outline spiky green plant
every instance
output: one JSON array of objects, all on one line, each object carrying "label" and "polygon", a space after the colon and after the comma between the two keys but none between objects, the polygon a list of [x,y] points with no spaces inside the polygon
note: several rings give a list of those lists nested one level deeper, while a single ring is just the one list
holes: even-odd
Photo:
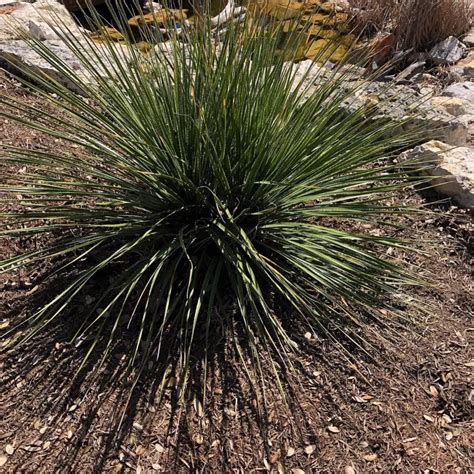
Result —
[{"label": "spiky green plant", "polygon": [[[350,230],[350,222],[368,221],[380,225],[384,217],[404,212],[386,200],[408,183],[386,158],[413,140],[399,125],[378,119],[371,107],[342,107],[355,91],[342,74],[312,65],[302,76],[276,52],[275,32],[262,34],[246,22],[228,25],[217,38],[205,20],[199,29],[186,31],[145,56],[128,41],[126,46],[116,45],[105,36],[104,43],[81,47],[85,39],[55,27],[87,74],[79,73],[42,42],[28,38],[30,46],[69,81],[67,87],[37,71],[24,67],[22,73],[33,92],[49,101],[51,110],[40,110],[20,100],[2,96],[0,116],[80,148],[77,156],[61,149],[1,147],[3,164],[27,168],[19,175],[7,167],[0,188],[4,201],[15,209],[1,214],[7,225],[0,238],[45,234],[50,235],[43,247],[2,260],[0,270],[9,273],[53,259],[57,275],[66,275],[65,285],[47,303],[20,323],[26,327],[23,340],[30,338],[47,325],[70,318],[68,307],[97,285],[101,294],[85,316],[76,337],[92,339],[89,355],[106,340],[103,361],[125,326],[135,331],[129,363],[141,369],[151,356],[165,363],[177,356],[180,384],[184,387],[191,358],[205,367],[217,333],[245,349],[258,368],[261,347],[273,354],[276,366],[286,364],[288,352],[297,350],[296,331],[317,331],[337,341],[346,336],[359,344],[368,316],[382,318],[381,308],[390,307],[390,295],[409,281],[403,269],[379,256],[384,247],[398,245],[393,239]],[[160,31],[150,28],[141,32],[151,41],[161,39]],[[230,338],[235,330],[245,337]]]}]

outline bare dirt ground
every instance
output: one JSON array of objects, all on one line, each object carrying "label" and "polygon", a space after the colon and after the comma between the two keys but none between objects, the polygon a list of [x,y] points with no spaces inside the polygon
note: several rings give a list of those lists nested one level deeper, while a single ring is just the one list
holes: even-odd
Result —
[{"label": "bare dirt ground", "polygon": [[[355,351],[353,360],[345,359],[339,349],[324,339],[300,337],[301,353],[293,357],[294,369],[287,376],[287,404],[275,386],[270,370],[264,371],[265,397],[258,410],[254,395],[231,349],[217,352],[209,383],[208,403],[203,409],[196,384],[184,402],[176,399],[171,385],[161,400],[157,398],[158,389],[153,383],[153,365],[131,399],[124,371],[123,347],[117,347],[112,358],[95,378],[85,369],[73,380],[85,349],[67,343],[87,302],[79,303],[63,325],[49,328],[18,351],[4,353],[0,360],[0,472],[82,472],[220,472],[337,473],[404,472],[463,473],[472,471],[474,438],[472,418],[474,354],[472,350],[474,295],[472,281],[472,220],[464,211],[444,205],[444,209],[414,221],[401,234],[415,239],[426,252],[410,256],[399,252],[394,257],[409,268],[416,266],[424,277],[434,277],[436,287],[411,291],[406,300],[421,301],[421,305],[411,304],[404,317],[414,322],[395,335],[391,327],[373,329],[393,342],[373,360]],[[29,274],[0,276],[0,331],[7,329],[10,319],[32,311],[40,301],[46,301],[60,282],[45,280],[49,267],[41,267]],[[24,146],[64,146],[40,134],[4,122],[0,124],[2,142]],[[37,102],[39,108],[48,106],[0,74],[0,92]],[[5,256],[42,244],[37,238],[0,242],[0,253]],[[400,198],[410,204],[420,203],[424,198],[415,193]],[[22,170],[8,169],[0,163],[0,176],[12,176]]]}]

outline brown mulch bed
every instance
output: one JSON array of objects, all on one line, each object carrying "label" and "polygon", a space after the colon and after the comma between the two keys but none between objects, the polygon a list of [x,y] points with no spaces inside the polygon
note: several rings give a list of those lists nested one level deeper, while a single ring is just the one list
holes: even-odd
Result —
[{"label": "brown mulch bed", "polygon": [[[418,267],[423,276],[435,276],[437,287],[415,290],[407,296],[406,320],[414,320],[398,336],[396,346],[383,352],[376,361],[356,352],[353,360],[345,359],[338,348],[323,339],[302,338],[303,352],[294,358],[294,370],[287,377],[287,405],[283,400],[268,370],[263,377],[267,389],[262,411],[256,408],[255,398],[231,350],[217,354],[206,407],[201,407],[197,391],[181,402],[173,396],[173,386],[166,390],[163,400],[156,399],[157,389],[153,384],[153,366],[149,367],[147,380],[141,383],[131,399],[123,370],[122,347],[117,347],[111,360],[95,379],[86,369],[74,380],[84,349],[68,344],[72,328],[52,327],[17,352],[5,354],[0,360],[2,383],[0,401],[0,472],[247,472],[264,471],[298,473],[438,472],[442,473],[467,472],[473,469],[472,379],[473,353],[468,341],[472,336],[473,287],[471,278],[472,258],[470,243],[472,224],[465,213],[453,207],[413,222],[403,233],[419,242],[426,252],[415,256],[397,255],[403,265]],[[33,274],[0,277],[0,328],[14,315],[30,313],[38,303],[49,298],[59,282],[43,280],[49,268],[37,268]],[[59,146],[58,142],[5,121],[0,124],[1,142],[27,146]],[[0,242],[1,257],[42,244],[33,238]],[[37,101],[25,90],[0,75],[0,93],[21,96],[26,100]],[[410,204],[419,203],[423,198],[415,194],[403,198]],[[387,338],[393,338],[393,331],[387,330]]]}]

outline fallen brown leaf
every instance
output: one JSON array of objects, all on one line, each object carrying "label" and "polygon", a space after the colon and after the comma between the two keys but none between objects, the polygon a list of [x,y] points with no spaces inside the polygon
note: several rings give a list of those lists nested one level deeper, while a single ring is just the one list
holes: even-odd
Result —
[{"label": "fallen brown leaf", "polygon": [[452,420],[450,416],[446,414],[443,414],[442,419],[443,425],[447,424],[451,424],[452,422]]},{"label": "fallen brown leaf", "polygon": [[378,454],[372,453],[374,454],[369,454],[364,456],[364,458],[365,460],[370,462],[376,460],[378,456],[376,455]]},{"label": "fallen brown leaf", "polygon": [[154,446],[155,450],[159,453],[163,453],[165,450],[165,449],[161,444],[158,443],[154,444]]},{"label": "fallen brown leaf", "polygon": [[304,448],[304,452],[309,455],[311,455],[315,450],[315,446],[313,445],[309,445]]},{"label": "fallen brown leaf", "polygon": [[145,452],[146,450],[144,446],[140,445],[136,447],[135,452],[137,456],[142,456]]},{"label": "fallen brown leaf", "polygon": [[271,453],[269,461],[270,461],[270,464],[276,464],[278,461],[280,457],[280,453],[277,451],[275,451]]}]

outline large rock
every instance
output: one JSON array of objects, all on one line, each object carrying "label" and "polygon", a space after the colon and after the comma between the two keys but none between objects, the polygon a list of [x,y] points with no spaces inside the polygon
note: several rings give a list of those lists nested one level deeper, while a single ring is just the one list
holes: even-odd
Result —
[{"label": "large rock", "polygon": [[474,92],[474,83],[470,82],[455,83],[444,90],[443,95],[432,99],[432,104],[438,107],[444,108],[446,111],[454,116],[462,123],[466,126],[468,131],[467,141],[472,147],[474,144],[474,102],[473,98]]},{"label": "large rock", "polygon": [[456,97],[474,103],[474,82],[469,82],[461,82],[453,84],[447,87],[442,93],[443,96]]},{"label": "large rock", "polygon": [[442,96],[432,97],[431,102],[435,108],[442,108],[448,113],[456,117],[468,115],[474,115],[474,103],[457,97]]},{"label": "large rock", "polygon": [[[465,145],[470,137],[467,123],[459,120],[441,107],[434,107],[423,93],[405,85],[395,84],[391,85],[386,83],[376,81],[367,83],[362,80],[359,90],[344,102],[341,106],[343,111],[349,113],[357,110],[365,106],[375,106],[378,112],[377,116],[382,118],[389,119],[402,124],[404,130],[423,129],[437,132],[437,138],[451,145]],[[309,86],[308,93],[311,94],[311,84],[334,74],[321,66],[316,66],[313,62],[308,60],[292,65],[296,73],[296,81],[303,80],[303,84]],[[354,90],[354,81],[342,83],[340,87],[347,87],[348,92]]]},{"label": "large rock", "polygon": [[[30,46],[26,41],[20,40],[12,40],[8,41],[0,41],[0,66],[8,69],[12,69],[16,72],[21,72],[22,67],[26,66],[36,71],[40,71],[74,91],[78,93],[83,93],[82,89],[65,75],[52,66],[36,52],[32,50]],[[92,82],[92,78],[90,74],[77,58],[62,41],[47,40],[42,42],[63,61],[83,80],[87,82]],[[102,61],[97,61],[96,71],[100,74],[104,67],[107,67],[109,58],[112,61],[108,45],[92,44],[82,37],[82,41],[78,41],[77,46],[83,49],[85,55],[89,55],[88,49],[93,47],[102,57]],[[126,63],[129,59],[129,52],[127,47],[114,43],[111,47],[115,48],[116,56]],[[109,76],[109,73],[104,71],[104,77]],[[94,52],[89,56],[94,59]]]},{"label": "large rock", "polygon": [[474,149],[466,147],[458,147],[454,148],[450,145],[439,141],[431,141],[404,153],[400,157],[400,161],[414,160],[410,166],[414,166],[422,169],[421,174],[431,178],[431,183],[436,191],[441,194],[452,198],[461,206],[470,209],[474,209]]},{"label": "large rock", "polygon": [[[343,110],[350,112],[365,106],[376,106],[378,113],[375,119],[382,118],[403,124],[403,130],[419,129],[435,131],[437,138],[451,145],[465,145],[470,137],[468,128],[465,122],[459,120],[448,112],[442,107],[434,107],[426,96],[426,91],[421,92],[415,88],[399,84],[389,84],[382,82],[367,82],[361,81],[360,88],[345,101],[342,105]],[[297,73],[296,79],[303,78],[307,85],[330,72],[321,74],[320,68],[315,68],[311,61],[304,61],[294,65]],[[346,83],[349,92],[355,88],[353,83]]]},{"label": "large rock", "polygon": [[464,44],[460,42],[457,38],[451,36],[439,43],[432,48],[429,53],[429,57],[434,63],[439,65],[452,64],[458,61],[463,57],[465,49],[466,49]]},{"label": "large rock", "polygon": [[[59,39],[59,35],[53,30],[58,28],[69,32],[67,34],[80,35],[79,27],[65,7],[55,0],[39,0],[34,3],[20,2],[12,5],[12,10],[7,14],[0,14],[0,41],[9,40],[21,39],[22,35],[20,30],[28,32],[38,39]],[[50,25],[54,25],[53,29]]]}]

